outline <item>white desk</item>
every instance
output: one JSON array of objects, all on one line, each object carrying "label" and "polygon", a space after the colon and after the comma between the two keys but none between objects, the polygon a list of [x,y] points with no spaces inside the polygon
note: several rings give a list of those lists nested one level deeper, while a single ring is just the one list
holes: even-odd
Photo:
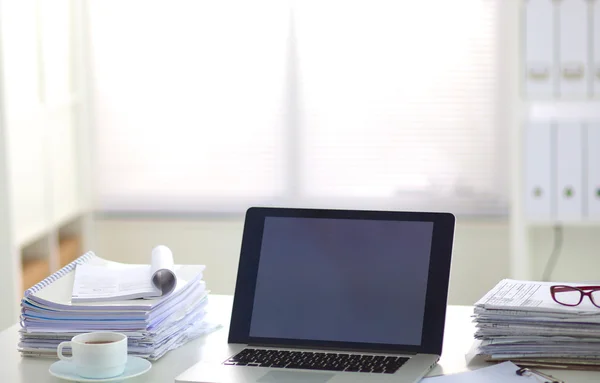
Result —
[{"label": "white desk", "polygon": [[[209,345],[211,349],[226,345],[232,302],[232,296],[211,295],[209,303],[211,319],[223,324],[223,328],[213,333],[193,341],[178,349],[170,352],[158,361],[153,363],[152,369],[145,375],[126,381],[128,383],[169,383],[174,381],[175,377],[197,362],[202,355],[203,349]],[[474,326],[471,322],[472,307],[466,306],[450,306],[447,315],[443,352],[439,364],[430,372],[429,376],[459,372],[484,366],[485,362],[471,361],[468,366],[464,356],[471,348],[473,341]],[[0,333],[0,378],[1,382],[22,383],[65,382],[48,374],[48,368],[56,360],[21,357],[17,350],[19,324],[16,324]],[[600,381],[600,372],[547,370],[549,373],[570,383],[596,383]]]}]

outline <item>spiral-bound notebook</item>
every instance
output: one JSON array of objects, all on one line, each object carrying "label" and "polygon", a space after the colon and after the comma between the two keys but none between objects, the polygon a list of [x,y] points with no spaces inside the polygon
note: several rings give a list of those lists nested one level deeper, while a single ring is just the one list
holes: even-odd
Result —
[{"label": "spiral-bound notebook", "polygon": [[203,275],[204,265],[174,265],[174,271],[177,277],[177,285],[172,293],[168,297],[146,300],[127,300],[104,302],[88,302],[74,304],[71,299],[76,267],[82,264],[90,264],[105,267],[108,272],[125,268],[131,265],[106,260],[96,255],[92,252],[88,252],[24,292],[22,303],[25,308],[29,305],[39,306],[58,311],[121,311],[126,310],[149,311],[154,309],[168,301],[174,300],[178,295],[183,293],[191,282],[200,281]]},{"label": "spiral-bound notebook", "polygon": [[149,264],[142,265],[120,264],[110,264],[100,265],[87,262],[76,266],[71,303],[91,302],[108,302],[144,298],[151,299],[168,295],[173,292],[177,284],[177,277],[174,271],[174,263],[172,251],[167,246],[159,245],[152,250]]},{"label": "spiral-bound notebook", "polygon": [[88,331],[116,331],[124,333],[128,336],[128,350],[130,354],[156,360],[170,350],[176,348],[190,340],[218,327],[214,324],[209,324],[204,322],[208,291],[202,278],[204,269],[204,265],[174,265],[172,269],[176,276],[176,287],[170,294],[152,299],[133,299],[117,301],[73,303],[71,299],[76,268],[81,265],[95,265],[109,273],[116,270],[131,269],[132,265],[109,261],[88,252],[26,291],[21,303],[21,321],[20,340],[17,347],[23,356],[56,357],[56,348],[61,341],[69,340],[72,336]]}]

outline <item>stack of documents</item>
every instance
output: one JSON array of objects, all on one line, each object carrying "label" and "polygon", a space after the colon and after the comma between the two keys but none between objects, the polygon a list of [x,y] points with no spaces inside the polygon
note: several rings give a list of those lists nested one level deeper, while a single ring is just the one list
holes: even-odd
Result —
[{"label": "stack of documents", "polygon": [[521,281],[504,279],[475,304],[474,319],[477,327],[475,337],[479,340],[476,352],[491,361],[503,361],[510,360],[522,366],[551,366],[573,368],[600,368],[600,308],[594,306],[586,295],[579,305],[570,307],[559,304],[554,301],[550,292],[550,286],[555,285],[583,286],[579,284]]},{"label": "stack of documents", "polygon": [[[108,261],[89,252],[26,291],[21,303],[22,311],[19,350],[25,356],[41,356],[56,357],[57,344],[83,332],[100,331],[117,331],[128,335],[129,354],[155,360],[190,340],[215,329],[218,325],[206,323],[205,318],[208,292],[203,278],[204,265],[172,265],[171,269],[175,280],[169,293],[146,299],[123,299],[122,295],[143,287],[134,283],[122,288],[110,289],[111,281],[102,279],[86,286],[75,284],[77,267],[84,265],[103,270],[106,276],[127,275],[129,281],[135,281],[138,275],[151,276],[150,265],[131,265]],[[90,275],[84,273],[84,279],[90,281]],[[91,294],[95,290],[101,299]]]}]

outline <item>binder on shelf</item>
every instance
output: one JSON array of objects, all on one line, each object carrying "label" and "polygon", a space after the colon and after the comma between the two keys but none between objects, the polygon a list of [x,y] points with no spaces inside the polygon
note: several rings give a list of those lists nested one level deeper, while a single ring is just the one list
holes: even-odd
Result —
[{"label": "binder on shelf", "polygon": [[549,123],[538,123],[525,126],[524,152],[525,198],[525,210],[527,218],[534,220],[548,220],[552,217],[551,210],[551,141],[551,127]]},{"label": "binder on shelf", "polygon": [[556,209],[556,219],[571,221],[581,219],[583,215],[583,155],[583,139],[582,134],[583,128],[581,124],[573,123],[563,123],[556,126],[556,140],[555,165],[556,173],[555,192],[557,204]]},{"label": "binder on shelf", "polygon": [[589,46],[588,42],[589,32],[588,28],[589,24],[588,19],[588,0],[563,0],[558,3],[559,25],[558,24],[559,38],[559,94],[560,98],[570,99],[577,98],[581,99],[588,96],[588,89],[589,83],[587,80],[589,73],[588,62]]},{"label": "binder on shelf", "polygon": [[592,79],[592,86],[595,98],[600,98],[600,2],[597,1],[590,4],[592,11],[592,54],[591,61],[592,71],[591,75]]},{"label": "binder on shelf", "polygon": [[525,2],[524,15],[525,13],[525,40],[524,44],[525,58],[524,79],[526,96],[530,98],[542,98],[546,99],[551,98],[554,94],[556,72],[554,64],[554,59],[555,45],[553,40],[554,32],[554,19],[553,4],[552,0],[530,0]]},{"label": "binder on shelf", "polygon": [[587,170],[587,179],[586,186],[587,190],[586,194],[587,202],[587,215],[590,220],[595,220],[600,221],[600,123],[587,125],[586,150],[587,156],[587,162],[586,166]]}]

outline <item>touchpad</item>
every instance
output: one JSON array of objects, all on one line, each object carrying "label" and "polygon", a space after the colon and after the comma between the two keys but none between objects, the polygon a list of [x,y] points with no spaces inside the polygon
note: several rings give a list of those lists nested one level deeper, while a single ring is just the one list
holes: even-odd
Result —
[{"label": "touchpad", "polygon": [[327,381],[336,375],[332,373],[311,372],[289,371],[270,371],[256,381],[258,382],[263,383],[273,383],[277,382],[282,383],[322,383]]}]

